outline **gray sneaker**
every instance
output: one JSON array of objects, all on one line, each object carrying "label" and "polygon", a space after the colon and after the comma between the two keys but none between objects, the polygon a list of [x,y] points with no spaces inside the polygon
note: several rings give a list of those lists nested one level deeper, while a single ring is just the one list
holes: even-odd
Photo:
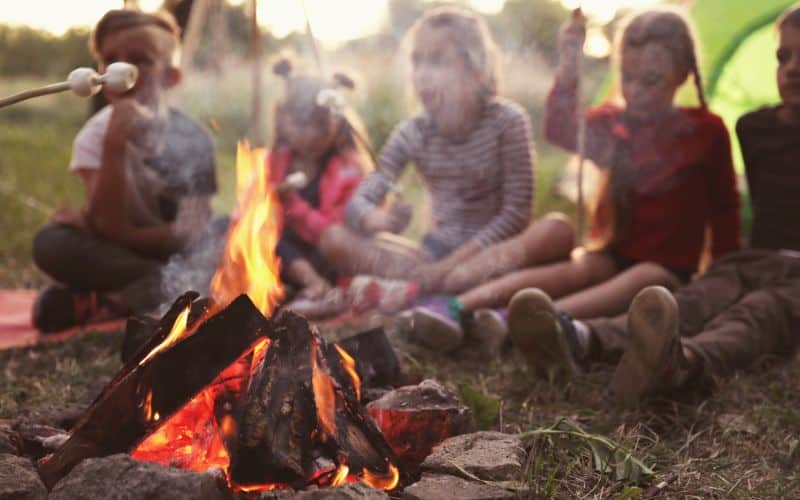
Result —
[{"label": "gray sneaker", "polygon": [[465,322],[464,328],[466,340],[472,350],[476,352],[480,352],[483,356],[496,357],[500,352],[508,337],[508,327],[506,319],[496,310],[487,308],[475,310]]},{"label": "gray sneaker", "polygon": [[463,329],[457,321],[426,307],[416,307],[411,312],[410,328],[408,332],[410,340],[433,350],[444,353],[452,351],[461,346],[464,336]]},{"label": "gray sneaker", "polygon": [[528,288],[517,292],[510,301],[508,311],[508,326],[512,343],[524,356],[525,360],[539,376],[551,381],[560,378],[578,375],[581,371],[576,360],[575,334],[574,327],[568,319],[560,317],[550,297],[540,289]]},{"label": "gray sneaker", "polygon": [[679,314],[677,302],[667,288],[652,285],[640,291],[632,301],[628,314],[627,325],[630,342],[616,369],[611,382],[611,391],[618,403],[625,407],[635,407],[647,396],[661,392],[676,389],[685,383],[689,377],[688,363],[683,355],[678,329]]}]

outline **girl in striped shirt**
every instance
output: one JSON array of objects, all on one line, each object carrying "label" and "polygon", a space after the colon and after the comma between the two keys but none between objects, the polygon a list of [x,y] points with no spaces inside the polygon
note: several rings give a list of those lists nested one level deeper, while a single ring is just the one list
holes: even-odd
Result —
[{"label": "girl in striped shirt", "polygon": [[[521,106],[498,96],[498,54],[484,21],[466,9],[446,6],[428,11],[412,28],[412,81],[424,110],[396,127],[380,153],[378,169],[365,178],[348,204],[346,212],[347,226],[325,233],[322,244],[325,252],[341,272],[407,279],[420,294],[456,293],[476,285],[488,274],[497,275],[522,267],[566,257],[572,248],[573,230],[563,218],[547,218],[531,226],[533,183],[532,139],[530,122]],[[420,247],[396,236],[409,224],[413,208],[399,200],[386,204],[387,194],[409,163],[414,163],[425,182],[431,202],[430,220]]]}]

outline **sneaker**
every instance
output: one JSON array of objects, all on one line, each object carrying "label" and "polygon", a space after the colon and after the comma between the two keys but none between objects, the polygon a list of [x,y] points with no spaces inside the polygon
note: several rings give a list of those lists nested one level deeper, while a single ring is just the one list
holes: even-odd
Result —
[{"label": "sneaker", "polygon": [[469,319],[465,321],[464,333],[466,341],[471,344],[471,347],[478,349],[485,355],[492,357],[498,356],[508,338],[508,330],[507,321],[503,312],[487,308],[477,310],[472,313]]},{"label": "sneaker", "polygon": [[350,301],[346,290],[338,287],[330,290],[324,294],[321,298],[315,299],[296,299],[287,304],[287,308],[309,319],[320,319],[333,317],[345,312],[350,307]]},{"label": "sneaker", "polygon": [[418,296],[418,288],[416,284],[406,281],[388,279],[364,275],[359,275],[352,278],[348,291],[354,313],[361,313],[374,310],[388,314],[393,314],[407,309],[416,303]]},{"label": "sneaker", "polygon": [[551,381],[563,377],[574,376],[581,372],[576,359],[576,353],[580,352],[574,326],[568,315],[558,312],[549,296],[544,292],[535,288],[529,288],[517,292],[510,301],[508,311],[508,327],[512,344],[523,354],[526,361],[539,376]]},{"label": "sneaker", "polygon": [[101,294],[97,292],[81,292],[57,285],[50,285],[40,292],[34,303],[32,313],[32,323],[41,333],[49,333],[56,332],[76,326],[109,320],[126,316],[128,312],[123,306],[113,303]]},{"label": "sneaker", "polygon": [[458,311],[453,306],[451,297],[439,296],[427,300],[424,305],[413,308],[410,312],[410,322],[408,334],[410,340],[421,345],[440,352],[451,352],[462,344],[464,337],[464,331],[460,324]]},{"label": "sneaker", "polygon": [[630,342],[616,369],[611,382],[611,390],[618,403],[626,407],[638,406],[642,399],[649,395],[678,388],[687,381],[689,374],[688,363],[684,356],[678,330],[679,313],[677,303],[671,293],[665,288],[658,286],[652,286],[644,289],[635,296],[629,309],[627,323]]}]

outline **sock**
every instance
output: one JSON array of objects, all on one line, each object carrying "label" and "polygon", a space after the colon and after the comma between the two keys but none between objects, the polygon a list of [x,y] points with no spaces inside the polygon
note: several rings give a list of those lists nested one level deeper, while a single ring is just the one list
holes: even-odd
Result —
[{"label": "sock", "polygon": [[590,350],[591,340],[591,331],[586,324],[579,320],[572,320],[572,321],[576,336],[577,344],[579,348],[579,352],[576,353],[581,360],[587,357]]},{"label": "sock", "polygon": [[463,312],[464,307],[463,303],[455,296],[451,296],[447,298],[447,311],[450,318],[456,321],[460,321],[462,310]]}]

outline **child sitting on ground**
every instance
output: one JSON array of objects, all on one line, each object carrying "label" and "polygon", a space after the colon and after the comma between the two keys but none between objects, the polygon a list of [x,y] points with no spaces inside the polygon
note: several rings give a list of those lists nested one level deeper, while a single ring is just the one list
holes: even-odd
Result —
[{"label": "child sitting on ground", "polygon": [[308,75],[291,75],[291,63],[284,58],[275,64],[274,72],[285,79],[286,89],[285,96],[275,106],[275,131],[273,144],[268,158],[272,183],[279,186],[291,173],[300,172],[306,176],[308,185],[299,189],[286,189],[279,191],[284,207],[283,230],[275,252],[281,259],[284,281],[300,288],[297,298],[316,302],[330,290],[334,272],[318,249],[319,242],[332,225],[343,222],[345,207],[362,178],[363,171],[372,164],[363,143],[365,136],[361,122],[352,110],[346,106],[339,92],[340,88],[353,89],[354,82],[345,75],[336,74],[331,82]]},{"label": "child sitting on ground", "polygon": [[[673,288],[684,282],[697,270],[707,225],[711,229],[714,258],[738,248],[739,204],[727,131],[721,119],[706,109],[691,29],[682,15],[673,10],[649,10],[634,16],[621,30],[616,43],[624,106],[608,103],[592,109],[586,114],[585,154],[608,175],[594,219],[593,232],[602,239],[591,252],[576,252],[574,259],[516,271],[466,291],[448,300],[450,316],[416,315],[419,328],[434,329],[441,338],[458,339],[459,321],[469,330],[484,330],[491,324],[497,338],[502,338],[505,325],[496,317],[506,312],[483,309],[505,304],[515,292],[533,285],[560,299],[556,306],[580,319],[624,312],[637,291],[647,285],[661,285]],[[545,135],[550,141],[576,152],[579,115],[578,64],[585,36],[585,19],[578,9],[560,35],[561,62],[546,106]],[[675,93],[692,74],[701,106],[697,108],[680,108],[673,105]]]},{"label": "child sitting on ground", "polygon": [[[728,133],[721,119],[707,110],[690,25],[681,12],[673,9],[653,9],[636,14],[621,28],[616,44],[624,106],[608,103],[587,111],[585,154],[608,175],[594,215],[592,233],[599,240],[597,249],[583,253],[571,261],[522,271],[485,287],[484,294],[492,293],[500,300],[508,300],[513,293],[528,285],[537,287],[558,298],[558,306],[575,317],[586,318],[623,313],[638,290],[651,284],[674,288],[687,281],[698,269],[706,228],[710,229],[711,253],[714,259],[738,248],[740,223],[739,204]],[[577,62],[585,36],[585,20],[578,10],[561,34],[561,63],[546,108],[545,135],[550,141],[575,152],[578,126]],[[692,74],[700,104],[697,108],[676,107],[673,103],[677,89],[687,80]],[[468,295],[463,300],[472,303],[478,298]]]},{"label": "child sitting on ground", "polygon": [[37,298],[33,312],[33,324],[43,332],[56,331],[75,325],[152,309],[161,303],[161,267],[169,256],[186,249],[192,241],[204,234],[211,216],[210,197],[216,190],[215,163],[213,142],[207,131],[179,111],[167,108],[165,92],[179,83],[181,74],[175,62],[179,41],[177,25],[168,14],[148,14],[135,10],[111,10],[96,24],[90,45],[101,72],[111,62],[124,61],[138,66],[138,78],[134,87],[123,95],[104,90],[110,105],[100,111],[86,123],[76,137],[69,169],[81,177],[86,191],[85,207],[80,211],[62,209],[37,233],[33,245],[33,257],[38,267],[61,284],[45,288]]},{"label": "child sitting on ground", "polygon": [[[533,175],[531,126],[523,108],[499,96],[499,56],[483,19],[463,8],[443,7],[428,11],[412,29],[412,82],[424,111],[397,126],[381,152],[377,170],[364,179],[348,205],[345,217],[349,227],[340,226],[323,244],[337,269],[348,274],[368,274],[407,280],[423,295],[442,292],[455,293],[481,282],[485,269],[493,276],[527,265],[566,258],[572,248],[573,230],[563,218],[549,218],[529,226],[532,211]],[[413,214],[409,204],[397,200],[385,207],[384,200],[410,161],[415,164],[425,182],[431,201],[431,218],[420,248],[398,237],[390,238],[386,233],[401,233]]]},{"label": "child sitting on ground", "polygon": [[522,290],[511,300],[509,317],[512,339],[538,373],[549,376],[576,373],[580,365],[592,360],[620,360],[610,385],[612,392],[625,405],[635,405],[645,397],[698,386],[711,375],[728,375],[737,370],[750,367],[767,358],[795,353],[800,339],[800,220],[800,170],[800,61],[800,4],[795,4],[778,19],[779,36],[777,79],[782,104],[749,113],[738,120],[737,131],[743,154],[754,217],[749,249],[735,252],[715,262],[705,274],[672,294],[663,287],[647,287],[635,297],[627,314],[611,319],[598,319],[586,322],[574,321],[561,314],[545,294],[537,289]]}]

